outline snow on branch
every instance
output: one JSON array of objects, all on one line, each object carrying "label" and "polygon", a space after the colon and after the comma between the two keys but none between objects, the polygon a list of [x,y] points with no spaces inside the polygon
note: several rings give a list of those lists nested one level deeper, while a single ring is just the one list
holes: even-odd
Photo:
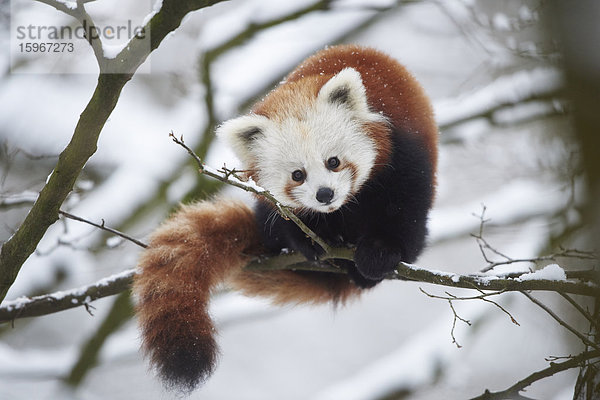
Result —
[{"label": "snow on branch", "polygon": [[[560,270],[560,274],[566,274],[564,279],[554,279],[553,275],[559,269],[553,266],[551,274],[543,273],[539,274],[539,279],[528,279],[534,274],[524,273],[519,276],[506,277],[482,274],[463,275],[432,270],[401,262],[397,268],[387,279],[407,280],[414,282],[435,284],[439,286],[497,292],[546,291],[600,297],[600,291],[597,284],[572,279],[571,275],[579,276],[581,272]],[[89,307],[89,303],[97,299],[117,294],[128,289],[136,272],[136,269],[129,269],[89,285],[78,288],[30,298],[23,297],[0,305],[0,323],[5,323],[21,318],[45,315],[81,306]],[[348,258],[346,248],[338,255],[333,248],[331,253],[326,255],[319,262],[309,262],[300,254],[292,253],[269,257],[258,257],[245,267],[250,270],[279,270],[286,269],[340,273],[345,272],[327,263],[327,260],[337,258]]]},{"label": "snow on branch", "polygon": [[41,316],[81,306],[84,306],[90,312],[90,303],[95,300],[105,297],[117,294],[129,289],[136,269],[129,269],[117,274],[101,279],[93,284],[77,288],[34,297],[21,297],[11,301],[4,302],[0,308],[0,323],[4,323],[13,321],[19,318]]},{"label": "snow on branch", "polygon": [[[596,297],[600,297],[600,279],[595,271],[590,270],[578,271],[565,270],[555,263],[538,271],[507,274],[495,274],[489,271],[472,274],[459,274],[435,270],[400,262],[397,268],[385,279],[427,283],[446,287],[472,289],[484,293],[495,293],[533,291],[551,291],[563,295],[572,294]],[[250,270],[279,270],[283,269],[304,270],[338,273],[346,273],[328,262],[333,259],[342,259],[353,260],[353,249],[343,248],[333,248],[328,245],[300,221],[291,210],[280,203],[267,191],[251,180],[244,180],[238,175],[239,171],[223,168],[215,169],[204,164],[200,158],[180,139],[171,132],[170,136],[174,142],[183,147],[198,162],[199,172],[219,180],[225,183],[266,198],[274,204],[283,216],[301,224],[305,233],[326,248],[326,253],[318,262],[309,262],[301,254],[291,253],[270,257],[258,257],[245,267]],[[22,298],[0,305],[0,323],[11,321],[18,318],[48,314],[84,305],[96,299],[116,294],[128,289],[136,270],[128,270],[90,285],[68,291],[39,296],[30,299]],[[511,260],[510,262],[530,262],[547,261],[553,257],[541,257],[537,259]],[[94,224],[99,228],[106,229],[103,225]],[[595,255],[584,253],[587,258]]]}]

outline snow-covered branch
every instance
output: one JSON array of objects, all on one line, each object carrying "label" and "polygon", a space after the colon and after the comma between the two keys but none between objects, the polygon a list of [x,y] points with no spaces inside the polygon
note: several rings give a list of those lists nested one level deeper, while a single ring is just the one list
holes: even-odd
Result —
[{"label": "snow-covered branch", "polygon": [[[595,283],[579,281],[575,282],[567,280],[568,275],[562,268],[555,264],[544,269],[533,273],[522,273],[515,276],[505,277],[494,275],[475,274],[471,275],[461,275],[422,268],[411,264],[400,263],[395,271],[386,278],[432,283],[444,286],[465,288],[470,289],[500,291],[519,291],[538,290],[559,292],[592,296],[600,296],[600,287]],[[333,248],[327,244],[306,226],[291,210],[285,207],[266,190],[257,186],[253,181],[244,182],[232,171],[225,169],[217,171],[204,165],[201,159],[181,139],[177,139],[172,132],[170,135],[174,142],[185,148],[196,161],[199,167],[199,171],[223,182],[264,197],[271,202],[284,217],[291,220],[298,225],[307,236],[323,247],[325,254],[321,260],[336,259],[344,259],[353,260],[353,250],[345,248]],[[264,262],[257,265],[250,264],[247,268],[270,269],[290,268],[290,264],[284,265],[278,263],[270,265]],[[294,264],[294,269],[302,269]]]},{"label": "snow-covered branch", "polygon": [[131,269],[102,279],[92,284],[69,290],[57,292],[50,294],[32,297],[21,297],[11,301],[4,302],[0,308],[0,323],[9,322],[19,318],[32,317],[45,315],[81,306],[88,307],[92,301],[105,297],[115,295],[128,289],[135,273],[135,269]]},{"label": "snow-covered branch", "polygon": [[[597,275],[592,271],[566,271],[554,264],[535,272],[523,272],[506,275],[483,273],[464,275],[434,270],[400,262],[397,269],[386,278],[434,284],[447,287],[473,289],[479,291],[507,292],[514,291],[551,291],[563,294],[573,294],[600,297]],[[307,262],[301,254],[290,253],[272,257],[261,257],[251,262],[246,268],[258,270],[273,270],[284,269],[322,271],[337,273],[345,272],[326,262],[332,259],[353,259],[353,250],[345,248],[331,248],[297,218],[290,210],[283,206],[267,191],[251,180],[242,180],[236,171],[225,168],[215,169],[204,164],[200,157],[179,138],[170,133],[172,140],[186,150],[195,160],[201,173],[225,183],[266,198],[287,218],[294,220],[302,229],[318,243],[323,243],[326,253],[319,262]],[[20,299],[7,303],[0,308],[0,322],[7,322],[17,318],[47,314],[87,304],[95,299],[116,294],[127,289],[133,278],[135,270],[128,270],[116,276],[107,278],[91,285],[69,291],[40,296],[30,299]],[[511,260],[511,263],[540,261],[554,258],[543,257],[539,259]],[[480,226],[480,239],[483,220],[482,214]]]},{"label": "snow-covered branch", "polygon": [[[565,271],[557,265],[551,265],[541,270],[531,273],[514,274],[510,276],[479,274],[464,275],[429,269],[401,262],[397,268],[387,279],[432,284],[445,287],[473,289],[479,292],[486,291],[503,292],[545,291],[600,297],[600,287],[594,282],[586,282],[579,279],[580,271]],[[136,269],[129,269],[89,285],[74,289],[30,298],[20,298],[3,304],[0,308],[0,324],[20,318],[45,315],[81,306],[87,306],[91,301],[116,294],[129,289]],[[348,249],[340,249],[339,254],[333,249],[318,262],[309,262],[299,253],[289,253],[271,257],[258,257],[245,267],[250,270],[281,270],[316,271],[336,273],[346,273],[326,262],[330,259],[341,258],[348,259]]]}]

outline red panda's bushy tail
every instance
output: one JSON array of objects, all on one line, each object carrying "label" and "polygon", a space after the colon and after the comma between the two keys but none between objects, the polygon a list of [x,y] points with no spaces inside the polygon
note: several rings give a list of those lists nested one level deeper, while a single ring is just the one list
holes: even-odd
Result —
[{"label": "red panda's bushy tail", "polygon": [[139,260],[140,272],[134,282],[134,291],[138,298],[137,313],[142,335],[142,348],[168,387],[190,391],[210,375],[216,362],[218,351],[214,338],[214,327],[207,310],[211,290],[224,281],[231,272],[242,268],[250,258],[245,251],[256,246],[257,234],[252,211],[242,203],[229,201],[210,202],[206,201],[183,207],[157,229],[151,238],[149,246]]},{"label": "red panda's bushy tail", "polygon": [[142,334],[142,346],[150,361],[168,387],[189,392],[206,379],[213,371],[218,353],[218,348],[214,338],[214,325],[208,313],[208,304],[211,292],[219,284],[225,282],[248,295],[270,297],[275,303],[307,303],[342,302],[361,291],[343,274],[330,274],[315,272],[269,271],[249,271],[242,269],[260,250],[260,241],[253,211],[241,202],[221,200],[213,202],[205,201],[183,207],[157,229],[139,261],[140,271],[134,281],[134,291],[137,297],[137,314]]}]

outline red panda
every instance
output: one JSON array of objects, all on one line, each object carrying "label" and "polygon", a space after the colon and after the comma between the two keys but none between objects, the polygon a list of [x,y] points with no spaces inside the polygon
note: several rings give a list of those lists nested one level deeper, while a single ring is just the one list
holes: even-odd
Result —
[{"label": "red panda", "polygon": [[276,303],[342,303],[381,281],[400,261],[413,262],[425,246],[427,216],[434,197],[438,134],[430,102],[415,78],[398,62],[377,50],[351,45],[341,45],[327,48],[306,59],[246,115],[227,121],[217,128],[217,134],[232,146],[250,177],[286,206],[290,206],[309,228],[332,246],[351,246],[355,248],[354,260],[333,260],[334,264],[346,270],[347,274],[292,271],[250,271],[243,268],[257,254],[278,254],[284,249],[300,252],[310,260],[317,260],[324,250],[307,237],[294,223],[279,216],[270,204],[259,199],[253,210],[240,202],[220,200],[206,201],[184,206],[157,229],[139,262],[140,271],[133,284],[138,301],[137,312],[143,339],[142,347],[166,385],[190,391],[211,374],[218,354],[213,325],[207,310],[211,291],[222,282],[248,295],[269,297]]}]

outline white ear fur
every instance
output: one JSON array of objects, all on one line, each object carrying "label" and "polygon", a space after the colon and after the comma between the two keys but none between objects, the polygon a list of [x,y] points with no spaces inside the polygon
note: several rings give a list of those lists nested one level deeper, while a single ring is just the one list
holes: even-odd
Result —
[{"label": "white ear fur", "polygon": [[346,107],[355,113],[361,115],[365,115],[369,113],[369,109],[367,100],[366,91],[360,73],[353,68],[345,68],[332,77],[320,90],[317,97],[318,101],[325,102],[332,104],[337,104]]},{"label": "white ear fur", "polygon": [[216,129],[216,135],[220,138],[224,139],[234,151],[235,153],[246,166],[252,162],[255,158],[252,151],[253,142],[261,137],[265,132],[270,121],[266,117],[254,114],[250,114],[226,121]]}]

